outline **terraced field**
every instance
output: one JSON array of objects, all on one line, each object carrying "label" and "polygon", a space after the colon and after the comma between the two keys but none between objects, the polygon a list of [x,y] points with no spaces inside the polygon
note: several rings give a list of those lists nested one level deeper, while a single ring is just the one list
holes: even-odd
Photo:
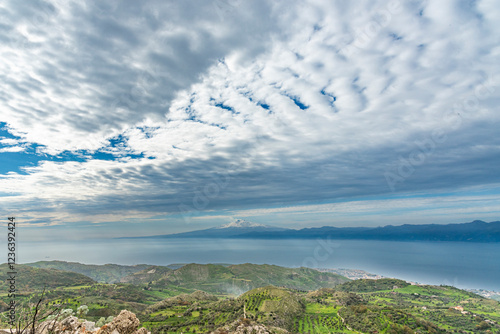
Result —
[{"label": "terraced field", "polygon": [[[25,276],[30,278],[26,284],[38,278],[48,279],[55,277],[45,291],[44,300],[49,308],[61,305],[74,311],[81,305],[88,306],[87,320],[96,321],[103,317],[115,316],[124,308],[137,314],[142,324],[154,333],[208,333],[221,329],[220,333],[229,332],[231,326],[252,326],[258,324],[266,327],[270,333],[283,333],[283,328],[292,333],[316,334],[325,333],[383,333],[387,334],[410,333],[500,333],[500,303],[463,290],[447,286],[412,285],[398,279],[359,280],[311,291],[271,286],[257,287],[238,296],[220,292],[216,294],[201,290],[206,287],[207,282],[185,284],[188,275],[197,279],[209,269],[217,274],[226,275],[219,267],[190,266],[185,272],[180,271],[178,285],[167,286],[155,285],[154,282],[105,284],[92,281],[80,274],[73,274],[51,269],[24,268]],[[19,303],[27,301],[33,288],[27,285],[27,292],[17,296]],[[0,294],[0,311],[6,312],[8,297]],[[274,270],[274,267],[256,267],[260,270]],[[187,285],[197,286],[200,290],[193,290]],[[250,270],[247,265],[236,270]]]}]

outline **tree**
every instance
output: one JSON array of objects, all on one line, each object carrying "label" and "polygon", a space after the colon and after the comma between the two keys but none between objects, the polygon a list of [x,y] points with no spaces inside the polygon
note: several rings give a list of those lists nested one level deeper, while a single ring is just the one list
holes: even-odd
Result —
[{"label": "tree", "polygon": [[105,321],[107,320],[103,317],[102,317],[96,322],[96,326],[98,327],[102,327],[102,326],[107,323]]},{"label": "tree", "polygon": [[88,313],[89,309],[87,305],[82,305],[77,308],[77,317],[82,318]]},{"label": "tree", "polygon": [[476,325],[477,329],[481,330],[485,330],[490,328],[491,327],[486,321],[481,321],[477,326]]}]

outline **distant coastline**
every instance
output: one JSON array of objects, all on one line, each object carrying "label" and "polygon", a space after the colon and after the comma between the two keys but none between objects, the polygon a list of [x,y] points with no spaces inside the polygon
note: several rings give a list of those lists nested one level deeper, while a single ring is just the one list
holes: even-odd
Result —
[{"label": "distant coastline", "polygon": [[411,225],[407,224],[397,226],[389,225],[382,227],[347,227],[341,228],[329,226],[314,228],[305,228],[298,230],[248,223],[224,225],[208,229],[172,234],[135,237],[123,237],[118,239],[129,238],[219,238],[244,239],[311,239],[326,238],[340,240],[371,240],[394,241],[441,241],[464,242],[500,242],[500,220],[488,223],[480,220],[476,220],[468,223],[450,224],[441,225],[435,224]]}]

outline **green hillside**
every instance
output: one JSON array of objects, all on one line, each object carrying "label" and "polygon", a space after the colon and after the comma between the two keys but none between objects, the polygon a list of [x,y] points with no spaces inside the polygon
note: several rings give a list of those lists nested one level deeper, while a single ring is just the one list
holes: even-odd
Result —
[{"label": "green hillside", "polygon": [[[351,281],[309,269],[247,264],[230,266],[189,264],[174,270],[163,267],[151,266],[140,272],[131,275],[130,283],[104,284],[95,282],[81,274],[53,269],[43,269],[19,265],[16,283],[18,291],[17,301],[21,306],[30,293],[39,292],[46,286],[45,303],[52,305],[62,305],[75,311],[80,305],[87,305],[89,309],[86,319],[96,321],[102,317],[116,316],[123,308],[135,312],[145,327],[154,333],[230,333],[236,329],[240,332],[265,331],[272,333],[302,333],[306,334],[347,333],[500,333],[500,303],[463,290],[447,286],[413,285],[398,279],[361,280]],[[0,298],[0,312],[6,312],[9,300],[7,293],[1,293]],[[251,285],[264,285],[239,293],[234,293]],[[7,268],[5,264],[0,266],[0,273],[6,277]],[[221,290],[229,282],[238,288]],[[267,282],[278,282],[282,287],[265,284]],[[4,280],[1,287],[7,291]]]},{"label": "green hillside", "polygon": [[98,265],[91,265],[74,262],[56,261],[40,261],[38,262],[25,264],[28,266],[36,268],[53,269],[57,269],[65,271],[69,271],[79,273],[87,276],[100,283],[113,283],[120,282],[120,279],[124,277],[145,269],[151,266],[145,264],[130,266],[112,264]]},{"label": "green hillside", "polygon": [[121,283],[128,283],[137,284],[153,282],[162,279],[167,274],[173,271],[173,270],[167,267],[161,266],[149,266],[139,271],[135,272],[129,275],[120,278]]},{"label": "green hillside", "polygon": [[343,284],[337,287],[337,289],[342,291],[361,292],[371,292],[388,290],[392,290],[393,288],[397,288],[409,286],[410,284],[405,281],[397,279],[389,278],[383,278],[378,280],[372,279],[364,279],[354,280]]},{"label": "green hillside", "polygon": [[198,290],[194,292],[189,294],[185,293],[172,297],[168,298],[149,307],[148,308],[148,312],[152,313],[161,310],[170,308],[177,305],[184,305],[202,302],[209,302],[218,301],[217,297],[211,294]]},{"label": "green hillside", "polygon": [[78,273],[85,275],[100,283],[129,283],[137,285],[147,284],[149,288],[174,290],[179,293],[184,292],[191,292],[197,289],[214,293],[239,294],[257,287],[271,285],[287,287],[300,290],[312,290],[324,287],[332,287],[350,280],[335,273],[322,272],[307,268],[288,268],[272,265],[240,264],[236,265],[222,264],[181,264],[166,266],[158,266],[144,265],[126,266],[110,264],[102,265],[88,265],[74,262],[54,261],[40,261],[26,265],[35,268],[56,269]]},{"label": "green hillside", "polygon": [[130,282],[135,284],[146,283],[153,288],[181,288],[191,290],[201,290],[214,293],[239,294],[252,289],[269,285],[280,286],[301,290],[312,290],[324,287],[332,287],[350,280],[337,274],[321,272],[307,268],[288,268],[270,265],[243,264],[230,266],[210,264],[189,264],[174,270],[153,271],[149,268],[123,278],[122,282]]},{"label": "green hillside", "polygon": [[171,298],[148,309],[144,319],[146,324],[156,332],[181,333],[205,333],[230,324],[246,315],[245,321],[252,319],[257,322],[268,326],[285,328],[304,312],[306,303],[299,293],[286,289],[269,286],[252,290],[235,299],[220,299],[215,301],[206,294],[201,298],[194,298],[190,296],[181,300]]},{"label": "green hillside", "polygon": [[[25,265],[14,265],[17,272],[15,283],[16,289],[22,293],[26,293],[34,291],[39,291],[44,288],[66,287],[84,285],[90,285],[95,283],[92,279],[84,275],[72,272],[63,271],[55,269],[45,269],[35,268]],[[7,264],[0,264],[0,274],[3,279],[0,282],[0,291],[7,292],[8,286],[6,280],[9,277],[7,273],[12,270],[10,270]]]},{"label": "green hillside", "polygon": [[[245,325],[250,329],[258,323],[272,329],[271,333],[279,332],[276,328],[285,329],[292,333],[307,333],[311,334],[330,333],[385,333],[389,334],[410,333],[500,333],[500,303],[452,287],[438,286],[416,286],[408,285],[386,291],[382,290],[371,292],[358,293],[329,289],[322,289],[307,293],[276,287],[264,287],[248,291],[236,299],[212,301],[208,298],[177,301],[171,299],[160,308],[148,309],[143,318],[149,328],[158,333],[208,333],[220,327],[219,333],[227,333],[227,329]],[[374,286],[365,282],[359,285],[367,284],[366,289]],[[388,282],[379,282],[382,286]]]}]

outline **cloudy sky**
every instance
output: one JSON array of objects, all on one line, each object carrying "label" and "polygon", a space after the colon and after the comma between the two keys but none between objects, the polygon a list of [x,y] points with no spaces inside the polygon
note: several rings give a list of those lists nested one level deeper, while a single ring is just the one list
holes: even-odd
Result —
[{"label": "cloudy sky", "polygon": [[29,239],[165,234],[214,226],[238,219],[296,228],[314,226],[373,226],[410,223],[456,223],[480,219],[488,221],[500,220],[500,110],[500,4],[496,0],[428,1],[245,1],[241,0],[173,1],[11,1],[0,3],[0,212],[17,217]]}]

